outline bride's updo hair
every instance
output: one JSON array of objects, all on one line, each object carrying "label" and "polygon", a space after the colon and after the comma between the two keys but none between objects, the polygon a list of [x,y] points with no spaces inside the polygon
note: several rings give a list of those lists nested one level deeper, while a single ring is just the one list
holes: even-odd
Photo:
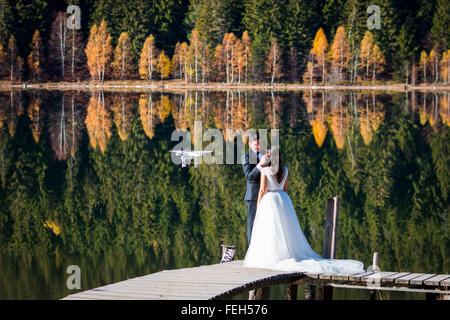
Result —
[{"label": "bride's updo hair", "polygon": [[269,168],[276,178],[279,184],[280,183],[283,177],[284,171],[280,155],[280,151],[278,147],[273,146],[269,151],[270,159],[270,164]]}]

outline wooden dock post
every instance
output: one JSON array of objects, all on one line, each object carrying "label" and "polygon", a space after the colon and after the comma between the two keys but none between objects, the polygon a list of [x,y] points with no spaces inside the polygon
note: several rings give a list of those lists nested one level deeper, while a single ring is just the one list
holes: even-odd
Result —
[{"label": "wooden dock post", "polygon": [[[329,259],[336,259],[336,250],[337,234],[338,230],[337,223],[339,211],[340,201],[339,195],[334,197],[335,198],[329,199],[328,198],[327,205],[325,235],[324,252],[323,257]],[[318,292],[318,300],[332,300],[333,294],[333,288],[330,286],[320,286]]]},{"label": "wooden dock post", "polygon": [[[379,254],[378,252],[374,252],[373,257],[372,267],[372,271],[377,272],[379,272],[380,271],[379,266]],[[370,290],[370,300],[376,300],[377,291],[379,294],[379,291],[377,290]]]},{"label": "wooden dock post", "polygon": [[289,284],[287,290],[286,300],[297,300],[298,285],[294,284]]}]

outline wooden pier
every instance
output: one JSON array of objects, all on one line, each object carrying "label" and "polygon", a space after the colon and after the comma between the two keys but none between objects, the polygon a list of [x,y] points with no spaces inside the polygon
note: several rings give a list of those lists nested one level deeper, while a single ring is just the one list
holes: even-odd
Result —
[{"label": "wooden pier", "polygon": [[199,300],[230,299],[239,294],[279,284],[287,284],[291,294],[287,298],[296,299],[298,285],[305,285],[339,287],[373,290],[387,290],[411,292],[423,292],[428,294],[445,296],[450,294],[450,274],[443,275],[403,272],[369,272],[351,275],[335,275],[277,271],[265,269],[248,268],[242,267],[242,260],[230,262],[175,270],[167,270],[85,291],[67,296],[63,300],[114,300],[118,299],[133,300]]},{"label": "wooden pier", "polygon": [[[376,293],[380,290],[411,292],[421,292],[426,294],[426,299],[450,299],[450,274],[430,274],[406,272],[381,272],[378,263],[378,252],[374,253],[373,261],[367,272],[349,275],[339,274],[317,274],[298,272],[287,272],[258,268],[246,268],[242,266],[243,260],[231,261],[234,256],[234,247],[222,246],[222,263],[197,267],[163,271],[127,280],[67,296],[67,300],[95,300],[99,299],[154,300],[202,300],[231,299],[235,296],[249,291],[250,300],[270,299],[270,286],[282,284],[288,284],[286,299],[291,300],[297,300],[298,285],[304,286],[305,294],[305,299],[312,300],[316,299],[325,300],[332,299],[334,287],[370,290],[370,299],[376,299]],[[327,201],[325,241],[323,258],[336,258],[337,225],[339,210],[339,197],[337,196]]]}]

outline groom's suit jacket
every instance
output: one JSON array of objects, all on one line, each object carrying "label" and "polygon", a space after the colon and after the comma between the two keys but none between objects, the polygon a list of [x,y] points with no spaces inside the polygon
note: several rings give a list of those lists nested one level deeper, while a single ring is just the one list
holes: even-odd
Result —
[{"label": "groom's suit jacket", "polygon": [[[242,160],[242,164],[246,180],[246,190],[244,200],[257,201],[260,185],[260,171],[257,167],[258,160],[257,155],[251,148],[250,151],[245,154]],[[251,164],[250,162],[251,159]],[[255,162],[256,159],[256,164]]]}]

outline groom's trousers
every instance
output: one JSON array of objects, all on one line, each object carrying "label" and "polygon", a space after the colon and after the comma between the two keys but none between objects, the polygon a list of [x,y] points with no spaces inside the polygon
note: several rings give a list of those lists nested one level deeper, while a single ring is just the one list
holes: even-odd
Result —
[{"label": "groom's trousers", "polygon": [[248,245],[250,245],[251,236],[254,222],[256,213],[257,205],[257,201],[250,200],[246,200],[247,214],[247,231]]}]

